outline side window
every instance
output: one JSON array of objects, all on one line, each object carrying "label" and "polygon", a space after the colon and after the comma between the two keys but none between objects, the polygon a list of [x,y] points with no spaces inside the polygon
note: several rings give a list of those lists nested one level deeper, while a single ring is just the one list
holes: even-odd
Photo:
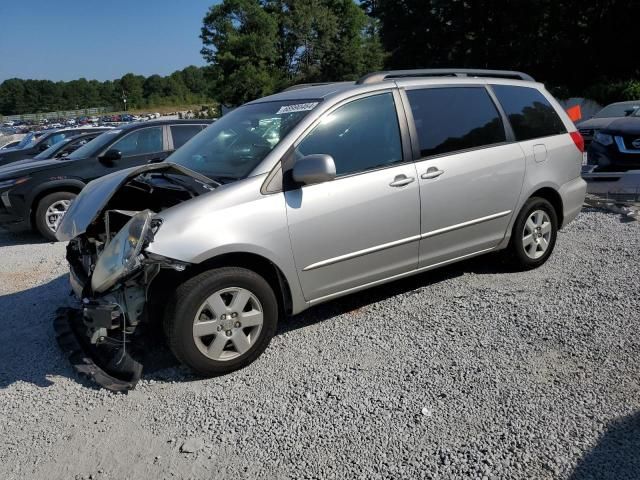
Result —
[{"label": "side window", "polygon": [[162,127],[151,127],[137,130],[127,135],[110,147],[110,149],[120,150],[123,156],[133,156],[164,151],[163,150]]},{"label": "side window", "polygon": [[171,125],[170,129],[173,140],[174,149],[178,149],[183,145],[190,139],[202,130],[202,125]]},{"label": "side window", "polygon": [[407,90],[407,94],[413,115],[422,157],[435,155],[500,143],[506,140],[505,130],[499,112],[484,87],[446,87],[442,88],[434,88]]},{"label": "side window", "polygon": [[337,176],[359,172],[389,165],[403,161],[400,131],[393,96],[390,92],[353,101],[326,116],[302,141],[296,149],[296,157],[300,157],[312,154],[328,154],[334,157]]},{"label": "side window", "polygon": [[564,133],[568,132],[563,123],[548,100],[536,88],[502,85],[492,85],[493,90],[509,119],[517,140],[521,141]]},{"label": "side window", "polygon": [[68,155],[79,148],[87,143],[93,139],[90,137],[85,137],[70,141],[70,143],[61,149],[55,157],[63,157]]},{"label": "side window", "polygon": [[52,146],[66,138],[66,134],[61,132],[62,133],[57,133],[52,135],[46,140],[45,141],[45,145],[48,147]]}]

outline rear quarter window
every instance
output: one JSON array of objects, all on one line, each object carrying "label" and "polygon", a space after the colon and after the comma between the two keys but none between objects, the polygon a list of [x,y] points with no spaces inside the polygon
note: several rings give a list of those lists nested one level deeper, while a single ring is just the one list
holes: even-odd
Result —
[{"label": "rear quarter window", "polygon": [[509,120],[517,140],[521,141],[566,133],[568,133],[563,123],[553,107],[540,91],[534,88],[503,85],[492,85],[495,95],[502,106]]}]

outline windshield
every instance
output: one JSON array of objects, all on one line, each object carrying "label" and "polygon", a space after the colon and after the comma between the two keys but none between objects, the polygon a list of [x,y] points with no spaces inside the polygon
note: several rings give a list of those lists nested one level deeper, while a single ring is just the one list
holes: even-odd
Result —
[{"label": "windshield", "polygon": [[640,107],[640,102],[636,103],[612,104],[607,106],[597,113],[594,118],[614,118],[635,115]]},{"label": "windshield", "polygon": [[99,152],[109,143],[116,138],[116,136],[123,131],[119,129],[112,129],[114,130],[109,130],[99,135],[94,139],[79,148],[64,158],[71,160],[76,160],[86,158],[93,156]]},{"label": "windshield", "polygon": [[320,101],[314,100],[289,100],[291,101],[268,102],[246,105],[238,108],[227,114],[190,140],[169,157],[168,161],[184,166],[215,180],[223,182],[246,177],[267,155]]},{"label": "windshield", "polygon": [[58,149],[62,148],[69,143],[73,139],[67,139],[55,144],[51,146],[34,157],[34,158],[39,160],[44,159],[53,158]]}]

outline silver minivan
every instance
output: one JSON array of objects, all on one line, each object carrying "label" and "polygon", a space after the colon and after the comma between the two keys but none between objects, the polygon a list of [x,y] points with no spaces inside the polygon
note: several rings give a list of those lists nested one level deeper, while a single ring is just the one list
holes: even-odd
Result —
[{"label": "silver minivan", "polygon": [[163,162],[120,171],[93,181],[79,195],[58,227],[57,239],[67,241],[71,283],[80,306],[62,311],[54,323],[61,343],[78,369],[114,391],[133,387],[141,372],[140,355],[151,348],[144,331],[164,329],[170,348],[178,359],[203,377],[231,372],[254,361],[267,347],[282,316],[296,314],[318,303],[471,257],[500,250],[517,268],[528,269],[542,265],[552,253],[558,230],[574,219],[582,207],[586,186],[580,175],[584,147],[582,137],[554,98],[528,75],[507,71],[465,70],[415,70],[372,73],[355,82],[300,85],[236,108],[201,132]]}]

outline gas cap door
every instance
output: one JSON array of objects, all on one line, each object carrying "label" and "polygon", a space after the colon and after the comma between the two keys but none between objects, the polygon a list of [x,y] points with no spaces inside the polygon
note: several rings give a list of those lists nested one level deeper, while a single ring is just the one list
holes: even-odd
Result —
[{"label": "gas cap door", "polygon": [[537,144],[533,146],[533,150],[534,156],[536,162],[539,163],[546,161],[548,157],[547,147],[543,144]]}]

